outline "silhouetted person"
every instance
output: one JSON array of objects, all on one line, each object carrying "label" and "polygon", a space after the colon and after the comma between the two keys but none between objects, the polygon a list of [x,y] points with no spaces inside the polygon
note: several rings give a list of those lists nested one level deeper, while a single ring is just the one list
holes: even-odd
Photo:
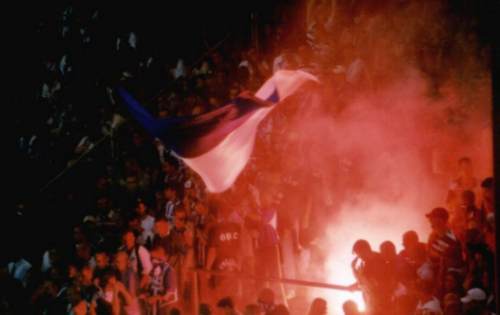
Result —
[{"label": "silhouetted person", "polygon": [[367,307],[367,311],[371,314],[386,314],[391,300],[391,286],[386,280],[386,275],[389,271],[385,270],[386,266],[380,254],[372,251],[370,244],[365,240],[361,239],[356,241],[353,247],[353,253],[357,256],[350,265],[357,280],[357,282],[350,286],[352,290],[361,289]]}]

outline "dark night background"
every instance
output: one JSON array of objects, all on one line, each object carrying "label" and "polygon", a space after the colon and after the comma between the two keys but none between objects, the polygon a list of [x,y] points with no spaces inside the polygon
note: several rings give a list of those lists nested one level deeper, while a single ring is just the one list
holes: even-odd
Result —
[{"label": "dark night background", "polygon": [[[99,7],[100,23],[106,23],[100,29],[106,30],[97,34],[96,41],[104,44],[90,51],[81,52],[83,58],[93,54],[97,57],[91,69],[80,69],[83,73],[96,70],[103,81],[112,84],[115,80],[116,67],[120,66],[107,51],[114,37],[132,30],[138,34],[140,46],[151,51],[156,58],[160,68],[164,66],[173,67],[178,57],[184,58],[188,64],[197,60],[207,49],[228,36],[227,49],[247,44],[250,40],[250,12],[255,13],[261,26],[268,24],[272,28],[279,24],[275,17],[296,6],[298,1],[199,1],[186,0],[182,1],[156,3],[131,2],[73,1],[76,7],[91,10]],[[3,116],[7,123],[9,144],[14,146],[20,131],[39,117],[39,110],[34,103],[34,92],[41,81],[40,66],[44,58],[58,52],[61,48],[53,40],[47,41],[37,31],[40,22],[44,22],[43,29],[55,31],[61,25],[53,17],[60,13],[66,2],[36,1],[20,1],[2,11],[7,23],[3,30],[9,33],[2,48],[9,58],[4,58],[8,71],[4,83],[8,97],[3,104],[4,112]],[[31,165],[19,157],[10,146],[6,149],[13,160],[5,163],[4,167],[8,174],[4,192],[9,202],[4,205],[1,221],[3,226],[1,240],[8,245],[15,245],[11,235],[25,236],[33,244],[52,232],[53,217],[64,221],[72,216],[68,213],[54,213],[50,206],[50,195],[57,195],[59,189],[67,185],[75,185],[85,187],[78,169],[72,171],[41,195],[38,190],[58,172],[43,165]],[[477,19],[477,34],[484,45],[493,44],[493,39],[498,38],[498,1],[473,1],[475,9],[471,11],[464,11],[460,1],[450,1],[450,13]],[[162,81],[152,79],[153,84],[145,98],[155,95],[162,88]],[[14,213],[20,203],[24,204],[25,215],[20,217]],[[498,74],[498,62],[493,64],[494,74]],[[498,50],[494,50],[493,57],[497,60]],[[498,86],[498,75],[494,83]],[[81,103],[85,102],[84,94]]]}]

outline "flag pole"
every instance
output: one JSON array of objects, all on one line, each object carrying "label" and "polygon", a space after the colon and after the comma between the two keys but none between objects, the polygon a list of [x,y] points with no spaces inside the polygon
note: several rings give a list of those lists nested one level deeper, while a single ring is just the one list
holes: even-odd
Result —
[{"label": "flag pole", "polygon": [[59,179],[67,173],[71,169],[76,165],[84,158],[94,151],[99,145],[109,138],[111,142],[111,156],[114,161],[115,155],[115,150],[114,137],[116,130],[127,120],[120,115],[115,113],[112,118],[110,131],[97,141],[92,147],[88,149],[84,152],[75,160],[69,162],[65,169],[64,169],[42,187],[39,191],[39,193],[44,192],[48,187]]},{"label": "flag pole", "polygon": [[48,187],[58,180],[81,161],[81,160],[87,156],[92,152],[102,143],[109,138],[110,138],[110,134],[104,136],[95,143],[95,145],[88,149],[79,156],[76,160],[68,162],[68,165],[59,173],[45,184],[39,191],[40,193],[45,191]]}]

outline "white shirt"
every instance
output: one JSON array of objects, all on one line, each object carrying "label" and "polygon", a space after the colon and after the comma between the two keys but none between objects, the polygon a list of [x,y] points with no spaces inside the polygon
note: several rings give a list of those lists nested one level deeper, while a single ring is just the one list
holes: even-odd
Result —
[{"label": "white shirt", "polygon": [[134,248],[129,255],[129,259],[128,264],[129,264],[129,268],[135,272],[138,272],[138,264],[136,254],[137,253],[141,261],[142,267],[142,274],[145,275],[149,274],[152,269],[152,265],[149,251],[144,247],[140,245],[139,245],[137,250]]},{"label": "white shirt", "polygon": [[148,237],[152,240],[154,236],[154,232],[153,232],[155,220],[151,215],[146,215],[141,221],[141,226],[143,230],[142,234],[139,236],[137,242],[142,245],[146,244]]},{"label": "white shirt", "polygon": [[28,272],[31,270],[32,266],[29,262],[22,258],[15,262],[10,262],[8,265],[8,270],[10,275],[14,278],[18,280],[25,286],[27,285],[28,276]]},{"label": "white shirt", "polygon": [[131,32],[129,35],[128,42],[130,47],[134,49],[136,49],[137,41],[137,37],[134,32]]},{"label": "white shirt", "polygon": [[50,255],[48,249],[43,255],[41,269],[42,272],[47,272],[52,266],[50,259]]},{"label": "white shirt", "polygon": [[185,77],[186,75],[186,71],[184,65],[184,63],[182,59],[179,59],[177,63],[176,68],[173,69],[172,72],[174,78],[177,79],[180,77]]},{"label": "white shirt", "polygon": [[170,221],[172,221],[173,220],[175,207],[179,205],[180,203],[181,202],[177,200],[175,201],[168,200],[165,206],[165,217]]}]

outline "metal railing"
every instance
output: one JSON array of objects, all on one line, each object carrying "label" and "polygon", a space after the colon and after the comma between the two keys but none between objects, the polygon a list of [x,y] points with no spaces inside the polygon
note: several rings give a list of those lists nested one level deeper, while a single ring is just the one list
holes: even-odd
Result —
[{"label": "metal railing", "polygon": [[199,269],[191,269],[193,279],[192,284],[192,291],[193,314],[199,314],[200,297],[199,284],[199,274],[208,274],[218,276],[230,277],[234,279],[243,280],[250,280],[270,282],[310,287],[317,288],[329,289],[347,291],[351,291],[350,286],[341,285],[325,283],[320,282],[303,280],[283,278],[273,277],[269,278],[256,276],[241,272],[232,272],[220,271],[203,269],[197,268]]}]

